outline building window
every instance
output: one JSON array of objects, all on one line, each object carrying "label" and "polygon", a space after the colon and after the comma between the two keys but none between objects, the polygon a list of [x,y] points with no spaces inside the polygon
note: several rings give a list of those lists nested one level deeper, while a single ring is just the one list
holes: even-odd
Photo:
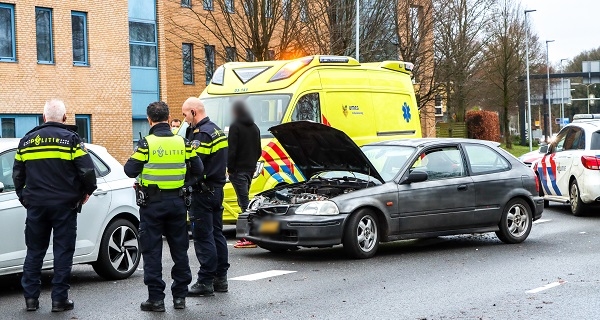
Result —
[{"label": "building window", "polygon": [[206,78],[206,84],[208,85],[210,82],[214,73],[215,65],[215,46],[211,45],[205,45],[205,56]]},{"label": "building window", "polygon": [[245,14],[249,16],[250,15],[254,12],[254,1],[257,1],[255,0],[242,0],[245,13]]},{"label": "building window", "polygon": [[273,16],[273,5],[272,1],[275,1],[273,0],[264,0],[266,1],[265,6],[265,13],[264,13],[266,18],[272,18]]},{"label": "building window", "polygon": [[291,8],[292,10],[291,4],[291,0],[283,0],[282,5],[283,15],[283,19],[285,20],[289,20],[291,15]]},{"label": "building window", "polygon": [[41,115],[23,114],[18,114],[14,115],[10,114],[8,115],[0,115],[0,126],[1,138],[21,138],[28,132],[43,122]]},{"label": "building window", "polygon": [[72,39],[73,61],[74,65],[81,65],[88,66],[88,47],[87,24],[87,14],[83,12],[78,12],[72,11],[71,17],[72,19]]},{"label": "building window", "polygon": [[275,60],[275,51],[273,50],[268,50],[268,56],[270,61]]},{"label": "building window", "polygon": [[181,0],[181,7],[191,8],[192,6],[191,0]]},{"label": "building window", "polygon": [[235,11],[235,9],[234,0],[225,0],[225,9],[227,13],[234,13]]},{"label": "building window", "polygon": [[16,138],[15,118],[2,118],[0,121],[2,129],[2,138]]},{"label": "building window", "polygon": [[420,34],[421,30],[420,30],[422,18],[422,15],[423,7],[419,6],[410,6],[409,12],[410,26],[411,30],[410,31],[410,35],[412,39],[413,43],[418,44],[420,41]]},{"label": "building window", "polygon": [[203,9],[205,10],[212,11],[214,8],[213,0],[203,0]]},{"label": "building window", "polygon": [[254,62],[256,60],[253,52],[250,48],[246,48],[246,61],[249,62]]},{"label": "building window", "polygon": [[130,65],[136,67],[148,67],[157,68],[156,36],[155,29],[155,24],[151,23],[138,22],[130,21],[129,24],[130,50]]},{"label": "building window", "polygon": [[225,47],[226,55],[226,62],[233,62],[237,61],[237,55],[236,48],[234,47]]},{"label": "building window", "polygon": [[0,61],[16,61],[15,21],[14,12],[14,5],[0,3]]},{"label": "building window", "polygon": [[36,16],[36,34],[37,56],[38,63],[53,63],[53,51],[52,28],[52,9],[44,8],[35,8]]},{"label": "building window", "polygon": [[183,73],[183,80],[184,84],[194,84],[193,63],[193,45],[188,43],[183,43],[182,46]]},{"label": "building window", "polygon": [[308,7],[307,0],[301,0],[300,5],[300,21],[303,22],[308,22]]},{"label": "building window", "polygon": [[76,115],[75,118],[77,128],[77,132],[82,141],[86,143],[92,143],[91,134],[91,119],[90,115]]},{"label": "building window", "polygon": [[148,135],[150,128],[150,126],[147,119],[133,119],[132,123],[133,137],[133,142],[134,142],[133,146],[135,147],[137,143],[140,139],[140,137],[144,137]]}]

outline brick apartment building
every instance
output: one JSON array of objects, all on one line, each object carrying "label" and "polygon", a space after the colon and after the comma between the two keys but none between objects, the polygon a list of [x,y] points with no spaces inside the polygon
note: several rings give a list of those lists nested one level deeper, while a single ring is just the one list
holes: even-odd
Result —
[{"label": "brick apartment building", "polygon": [[[225,56],[234,61],[242,53],[246,59],[246,48],[234,48],[235,54],[223,54],[226,50],[218,39],[211,39],[209,31],[204,31],[198,21],[185,16],[183,12],[190,5],[203,7],[216,0],[139,0],[94,2],[80,0],[64,1],[40,0],[0,0],[0,124],[2,137],[20,137],[40,122],[44,101],[53,98],[63,99],[67,106],[69,122],[80,126],[80,135],[89,142],[105,146],[120,162],[126,160],[139,136],[147,134],[149,127],[144,113],[148,103],[158,100],[166,101],[170,105],[173,117],[180,117],[180,107],[187,97],[200,95],[215,68],[226,61]],[[194,39],[173,32],[172,19],[176,19],[191,29],[209,34],[207,43],[195,43]],[[423,127],[433,128],[430,122],[435,111],[433,104],[422,109]],[[422,131],[424,135],[435,135],[435,129]]]}]

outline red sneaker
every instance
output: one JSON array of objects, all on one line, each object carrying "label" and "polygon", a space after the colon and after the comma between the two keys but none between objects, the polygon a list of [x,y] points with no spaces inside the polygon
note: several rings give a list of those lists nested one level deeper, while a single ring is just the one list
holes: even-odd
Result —
[{"label": "red sneaker", "polygon": [[258,246],[252,242],[245,239],[244,239],[237,241],[233,248],[255,248]]}]

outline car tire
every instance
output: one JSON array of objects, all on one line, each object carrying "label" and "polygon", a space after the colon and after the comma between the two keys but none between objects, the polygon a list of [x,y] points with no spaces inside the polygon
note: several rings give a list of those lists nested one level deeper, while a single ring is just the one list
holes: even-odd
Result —
[{"label": "car tire", "polygon": [[577,182],[574,178],[570,183],[569,190],[570,207],[571,213],[575,216],[581,216],[585,215],[587,209],[587,205],[582,201],[580,195],[580,190]]},{"label": "car tire", "polygon": [[377,251],[379,244],[379,229],[377,216],[370,210],[362,209],[349,217],[345,227],[344,234],[342,241],[344,249],[347,255],[353,258],[362,259],[371,258]]},{"label": "car tire", "polygon": [[141,253],[139,243],[139,237],[137,228],[129,221],[124,219],[117,219],[108,225],[103,234],[97,261],[92,264],[95,272],[101,277],[108,280],[120,280],[128,278],[135,272],[140,261]]},{"label": "car tire", "polygon": [[518,198],[510,200],[504,207],[504,210],[499,225],[499,230],[495,232],[497,236],[502,242],[510,244],[522,243],[528,236],[531,230],[532,224],[532,211],[530,206],[525,200]]}]

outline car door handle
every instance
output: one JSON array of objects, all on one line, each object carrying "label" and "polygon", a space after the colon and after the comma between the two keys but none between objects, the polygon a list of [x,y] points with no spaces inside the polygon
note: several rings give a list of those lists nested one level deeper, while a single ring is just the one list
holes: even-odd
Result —
[{"label": "car door handle", "polygon": [[95,196],[105,195],[109,192],[108,191],[100,189],[96,190],[93,194]]},{"label": "car door handle", "polygon": [[466,185],[459,185],[457,188],[458,191],[463,191],[468,190],[468,186]]}]

